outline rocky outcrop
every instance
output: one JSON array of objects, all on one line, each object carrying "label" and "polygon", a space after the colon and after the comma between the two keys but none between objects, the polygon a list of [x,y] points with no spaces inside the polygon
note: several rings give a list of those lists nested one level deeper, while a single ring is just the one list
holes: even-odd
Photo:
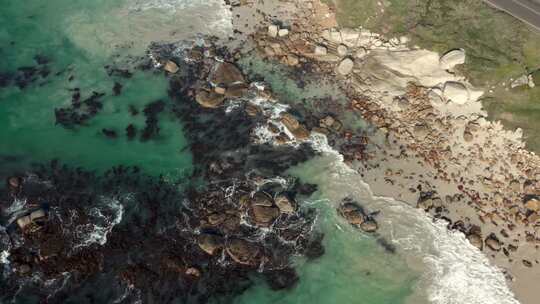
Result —
[{"label": "rocky outcrop", "polygon": [[470,98],[470,94],[468,89],[464,84],[459,82],[450,81],[445,83],[443,93],[445,98],[450,101],[457,104],[462,105],[468,102]]},{"label": "rocky outcrop", "polygon": [[309,138],[310,134],[306,127],[303,125],[299,123],[299,122],[295,117],[288,113],[283,113],[281,116],[281,122],[294,137],[298,140],[305,140]]},{"label": "rocky outcrop", "polygon": [[225,96],[221,94],[219,94],[213,91],[208,91],[203,89],[199,89],[196,94],[195,98],[198,104],[199,104],[203,107],[208,108],[216,108],[222,106],[224,102],[225,98]]},{"label": "rocky outcrop", "polygon": [[210,255],[214,255],[219,249],[223,247],[224,242],[223,238],[217,235],[209,234],[201,234],[198,238],[198,244],[201,249]]},{"label": "rocky outcrop", "polygon": [[345,76],[351,73],[353,69],[354,65],[354,64],[353,60],[349,58],[344,58],[339,64],[337,68],[337,72],[341,75]]},{"label": "rocky outcrop", "polygon": [[262,253],[261,249],[258,245],[248,241],[242,239],[234,238],[229,240],[226,246],[226,251],[231,258],[237,263],[245,265],[258,265],[260,262],[260,257]]},{"label": "rocky outcrop", "polygon": [[477,234],[469,234],[467,237],[467,238],[472,245],[480,250],[483,250],[483,241],[481,236]]},{"label": "rocky outcrop", "polygon": [[284,194],[280,194],[282,195],[278,195],[275,199],[275,203],[276,205],[279,209],[281,213],[288,214],[292,214],[294,213],[296,209],[295,207],[296,203],[286,195]]},{"label": "rocky outcrop", "polygon": [[213,67],[213,71],[210,74],[208,81],[216,86],[223,86],[226,88],[235,84],[244,83],[245,81],[244,77],[242,73],[234,64],[226,62],[219,62]]},{"label": "rocky outcrop", "polygon": [[348,199],[345,199],[342,203],[337,210],[340,215],[350,224],[360,229],[365,232],[371,233],[375,232],[378,228],[378,224],[371,216],[367,215],[362,207],[355,202]]},{"label": "rocky outcrop", "polygon": [[456,66],[457,65],[465,64],[466,54],[464,49],[454,49],[444,54],[440,59],[440,67],[446,70],[450,70]]},{"label": "rocky outcrop", "polygon": [[174,62],[170,60],[168,60],[164,65],[163,69],[168,72],[172,74],[178,73],[179,69],[178,65]]}]

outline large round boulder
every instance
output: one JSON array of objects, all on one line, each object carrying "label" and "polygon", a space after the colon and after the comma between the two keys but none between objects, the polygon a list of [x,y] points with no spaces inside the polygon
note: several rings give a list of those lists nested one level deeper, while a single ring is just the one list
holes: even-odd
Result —
[{"label": "large round boulder", "polygon": [[228,254],[236,263],[246,265],[257,265],[259,261],[259,257],[261,253],[261,250],[258,245],[255,244],[242,239],[235,238],[229,241],[226,247],[226,251]]},{"label": "large round boulder", "polygon": [[338,213],[349,222],[349,224],[356,226],[359,226],[365,222],[365,216],[363,212],[360,207],[355,204],[351,203],[346,203],[341,205],[338,209]]},{"label": "large round boulder", "polygon": [[240,70],[234,65],[230,63],[224,62],[219,62],[214,68],[209,77],[209,81],[215,85],[224,85],[226,88],[234,84],[243,83],[245,82],[244,76]]},{"label": "large round boulder", "polygon": [[279,215],[281,211],[275,206],[269,207],[257,205],[252,205],[250,209],[250,214],[254,222],[259,226],[267,227],[270,226]]},{"label": "large round boulder", "polygon": [[452,69],[453,67],[457,65],[464,64],[465,62],[466,57],[466,53],[464,49],[454,49],[444,54],[440,59],[440,67],[446,70]]},{"label": "large round boulder", "polygon": [[226,96],[213,92],[214,91],[210,92],[202,89],[197,91],[195,100],[203,107],[208,108],[215,108],[219,107],[223,104],[225,97]]},{"label": "large round boulder", "polygon": [[454,103],[462,105],[468,102],[470,98],[470,93],[466,86],[459,82],[450,81],[445,83],[443,93],[446,99]]},{"label": "large round boulder", "polygon": [[359,227],[365,232],[371,233],[376,231],[378,229],[378,225],[373,219],[369,219],[365,221]]},{"label": "large round boulder", "polygon": [[223,238],[219,236],[211,234],[202,234],[198,236],[198,244],[201,249],[210,255],[214,255],[223,245]]},{"label": "large round boulder", "polygon": [[276,205],[279,209],[281,213],[288,214],[293,214],[295,211],[295,205],[292,199],[291,199],[286,195],[280,195],[276,197],[275,202]]},{"label": "large round boulder", "polygon": [[337,68],[337,71],[339,74],[344,76],[349,74],[352,72],[354,65],[354,64],[353,60],[349,58],[344,58],[339,64]]}]

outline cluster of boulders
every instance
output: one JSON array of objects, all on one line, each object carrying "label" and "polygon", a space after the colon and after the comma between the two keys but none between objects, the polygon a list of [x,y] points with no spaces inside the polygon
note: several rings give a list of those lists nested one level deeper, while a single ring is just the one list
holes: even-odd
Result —
[{"label": "cluster of boulders", "polygon": [[225,62],[215,61],[207,77],[200,76],[207,81],[199,85],[196,91],[196,101],[202,106],[206,108],[216,108],[222,106],[226,99],[232,99],[242,97],[247,91],[248,86],[242,73],[233,63]]},{"label": "cluster of boulders", "polygon": [[[174,184],[140,176],[138,171],[127,168],[117,168],[99,177],[81,171],[53,165],[53,172],[44,167],[39,173],[40,179],[9,178],[7,182],[12,198],[1,201],[14,204],[15,199],[34,201],[49,201],[50,212],[41,207],[21,213],[8,231],[13,244],[8,257],[13,270],[10,274],[15,279],[0,289],[4,294],[2,298],[9,299],[10,285],[39,276],[33,286],[45,292],[48,287],[39,283],[60,278],[66,273],[75,274],[66,286],[76,286],[91,276],[101,272],[116,276],[143,292],[154,292],[149,280],[168,284],[169,280],[181,277],[179,285],[180,295],[192,291],[193,284],[201,284],[197,292],[209,298],[223,292],[233,291],[248,280],[246,273],[260,271],[275,289],[291,288],[298,279],[289,259],[293,255],[302,254],[314,259],[324,253],[320,237],[313,228],[316,216],[313,210],[301,209],[295,199],[297,193],[312,193],[305,185],[297,184],[285,190],[281,185],[271,184],[261,190],[251,181],[228,181],[211,185],[203,191],[189,189],[183,203],[181,194]],[[99,221],[110,221],[109,212],[100,207],[101,197],[112,197],[127,209],[126,215],[113,225],[92,232],[92,227],[102,223],[93,221],[95,213],[100,214]],[[137,257],[132,259],[125,258],[133,248],[137,248]],[[129,199],[114,195],[119,191],[131,193]],[[106,237],[101,243],[96,237]],[[231,263],[223,263],[224,256]],[[161,225],[171,227],[164,230]],[[0,193],[4,199],[7,193]]]},{"label": "cluster of boulders", "polygon": [[338,213],[350,224],[361,229],[362,231],[370,233],[377,231],[378,225],[372,215],[366,213],[364,209],[358,203],[346,198],[337,209]]}]

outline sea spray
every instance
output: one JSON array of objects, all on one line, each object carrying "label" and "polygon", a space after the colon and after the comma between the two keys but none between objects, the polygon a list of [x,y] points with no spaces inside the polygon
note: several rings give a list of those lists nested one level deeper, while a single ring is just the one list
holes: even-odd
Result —
[{"label": "sea spray", "polygon": [[101,198],[103,205],[101,206],[92,208],[89,212],[90,223],[75,227],[75,233],[78,237],[77,244],[73,247],[76,249],[89,246],[93,244],[97,244],[103,246],[107,241],[107,237],[114,227],[121,222],[124,211],[123,205],[117,199]]}]

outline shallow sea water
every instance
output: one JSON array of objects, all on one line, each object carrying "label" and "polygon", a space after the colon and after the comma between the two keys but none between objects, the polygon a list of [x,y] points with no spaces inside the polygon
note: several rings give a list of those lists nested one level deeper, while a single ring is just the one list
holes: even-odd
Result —
[{"label": "shallow sea water", "polygon": [[[191,171],[191,157],[181,124],[166,114],[161,114],[159,121],[161,132],[157,139],[144,142],[127,140],[123,131],[129,123],[144,128],[144,115],[132,116],[128,110],[130,105],[142,110],[145,105],[156,100],[167,102],[167,81],[163,74],[137,71],[131,79],[107,76],[104,66],[114,61],[122,63],[130,56],[143,55],[147,44],[155,40],[177,41],[183,39],[197,39],[198,33],[231,34],[230,13],[220,0],[91,0],[31,0],[23,1],[9,0],[3,3],[0,15],[0,72],[11,72],[21,66],[34,65],[34,56],[39,54],[50,58],[51,75],[32,84],[23,90],[13,87],[0,88],[0,174],[27,169],[31,163],[49,161],[56,158],[68,164],[100,172],[117,165],[137,165],[146,173],[180,178]],[[305,181],[318,184],[320,190],[306,203],[320,210],[317,228],[325,234],[326,255],[314,261],[296,260],[300,281],[296,287],[287,291],[273,292],[261,281],[236,299],[234,303],[361,303],[365,304],[434,303],[510,303],[501,275],[485,265],[479,254],[470,253],[469,260],[441,259],[442,251],[437,251],[438,241],[430,235],[445,231],[428,220],[417,222],[411,221],[422,214],[413,210],[401,210],[403,206],[396,202],[385,204],[384,200],[371,198],[367,189],[355,175],[341,175],[339,160],[332,153],[297,167],[291,172]],[[335,205],[346,196],[352,196],[372,210],[383,210],[380,237],[396,247],[396,253],[387,253],[374,237],[363,234],[349,226],[336,215]],[[103,111],[83,128],[69,130],[55,124],[54,108],[69,105],[74,87],[80,88],[84,99],[94,91],[105,92]],[[464,288],[470,286],[489,290],[489,284],[502,291],[493,298],[460,298]],[[278,91],[293,91],[294,98],[311,98],[322,92],[308,92],[304,94],[284,78],[281,84],[279,75],[272,80]],[[468,245],[457,236],[450,235],[442,241],[454,251]],[[468,262],[481,263],[472,280],[466,277]],[[104,128],[117,130],[119,139],[108,139],[100,132]],[[114,81],[123,85],[121,96],[111,96]],[[476,278],[486,278],[484,286]],[[406,219],[393,218],[407,213]],[[443,263],[457,263],[455,267]]]}]

